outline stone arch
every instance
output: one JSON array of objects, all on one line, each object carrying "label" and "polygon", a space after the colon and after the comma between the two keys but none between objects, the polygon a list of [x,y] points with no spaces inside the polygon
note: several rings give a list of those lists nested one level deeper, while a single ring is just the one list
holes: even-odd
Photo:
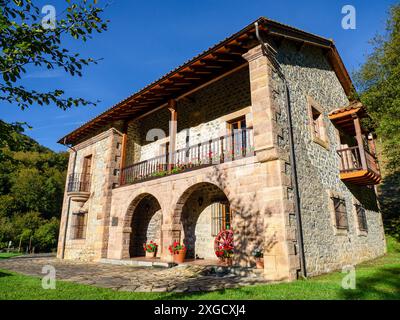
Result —
[{"label": "stone arch", "polygon": [[173,226],[179,226],[179,238],[188,247],[187,258],[191,259],[195,258],[216,259],[213,248],[215,234],[212,233],[212,225],[215,221],[212,221],[212,206],[216,204],[221,204],[226,205],[229,211],[230,200],[224,191],[218,185],[208,182],[200,182],[187,188],[178,199],[173,212]]},{"label": "stone arch", "polygon": [[[160,250],[162,241],[161,237],[162,215],[161,207],[160,203],[156,197],[149,193],[142,193],[134,198],[127,210],[124,221],[124,235],[125,251],[122,257],[129,258],[140,256],[144,256],[144,252],[142,247],[145,242],[152,240],[158,243]],[[161,251],[157,253],[158,257],[161,253]]]}]

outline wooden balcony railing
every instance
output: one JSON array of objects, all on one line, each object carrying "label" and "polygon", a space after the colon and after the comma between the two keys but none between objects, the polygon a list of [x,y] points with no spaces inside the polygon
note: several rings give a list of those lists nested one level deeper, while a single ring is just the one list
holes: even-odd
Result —
[{"label": "wooden balcony railing", "polygon": [[80,173],[76,173],[74,174],[70,174],[68,177],[67,192],[89,192],[90,190],[91,175],[90,174]]},{"label": "wooden balcony railing", "polygon": [[341,179],[347,181],[352,182],[358,184],[376,184],[380,182],[380,172],[378,163],[376,157],[367,151],[361,152],[359,146],[355,146],[353,147],[346,148],[337,151],[340,157],[340,169]]},{"label": "wooden balcony railing", "polygon": [[120,175],[120,185],[126,185],[145,180],[164,176],[207,166],[214,165],[254,155],[253,133],[252,129],[242,129],[240,130],[235,130],[234,133],[189,146],[175,151],[172,156],[166,154],[133,164],[122,169]]}]

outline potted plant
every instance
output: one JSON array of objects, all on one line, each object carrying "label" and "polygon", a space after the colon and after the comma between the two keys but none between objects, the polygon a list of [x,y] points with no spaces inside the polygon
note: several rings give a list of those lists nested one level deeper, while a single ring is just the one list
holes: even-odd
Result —
[{"label": "potted plant", "polygon": [[215,252],[216,256],[227,266],[232,266],[233,262],[233,257],[234,255],[233,250],[233,246],[228,244],[224,244],[224,245],[219,246],[217,250]]},{"label": "potted plant", "polygon": [[259,269],[264,269],[264,265],[263,252],[261,249],[256,249],[253,251],[253,255],[255,258],[256,264],[256,268]]},{"label": "potted plant", "polygon": [[176,241],[171,245],[169,246],[169,250],[173,257],[173,261],[178,264],[181,263],[183,263],[185,259],[187,249],[185,245],[177,241]]},{"label": "potted plant", "polygon": [[151,241],[148,243],[143,244],[143,246],[145,253],[146,258],[154,258],[156,254],[158,246],[155,242]]}]

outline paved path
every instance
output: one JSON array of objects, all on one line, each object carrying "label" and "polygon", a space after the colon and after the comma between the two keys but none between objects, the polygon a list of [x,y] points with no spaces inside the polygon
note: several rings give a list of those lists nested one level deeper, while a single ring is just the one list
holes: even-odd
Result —
[{"label": "paved path", "polygon": [[51,265],[55,267],[57,279],[123,291],[148,292],[183,292],[210,291],[245,286],[254,284],[265,283],[262,278],[252,275],[243,276],[233,275],[229,275],[221,276],[211,275],[206,267],[202,266],[178,266],[168,269],[152,267],[138,267],[114,265],[95,263],[87,263],[61,260],[54,258],[32,258],[28,259],[14,258],[8,259],[0,260],[0,269],[5,269],[29,275],[38,276],[44,276],[41,272],[44,265]]}]

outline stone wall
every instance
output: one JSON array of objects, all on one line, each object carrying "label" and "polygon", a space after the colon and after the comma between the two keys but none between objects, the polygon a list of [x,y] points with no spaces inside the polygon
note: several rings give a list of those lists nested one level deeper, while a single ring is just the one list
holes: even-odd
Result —
[{"label": "stone wall", "polygon": [[[245,67],[228,76],[221,79],[205,87],[178,101],[177,106],[178,118],[177,122],[178,128],[176,144],[176,149],[180,149],[184,147],[206,141],[212,138],[216,138],[226,134],[226,116],[250,106],[249,70]],[[160,155],[161,149],[161,145],[168,141],[169,129],[170,113],[166,107],[153,113],[139,120],[133,120],[128,123],[128,137],[126,165],[129,165],[139,161],[143,161]]]},{"label": "stone wall", "polygon": [[[340,143],[336,129],[327,116],[333,110],[347,105],[349,101],[338,79],[321,50],[315,47],[305,46],[300,51],[290,42],[284,41],[280,48],[278,57],[289,83],[293,114],[293,121],[295,136],[295,145],[300,189],[302,218],[307,269],[309,275],[315,275],[337,269],[347,264],[353,264],[382,255],[385,251],[385,244],[381,216],[376,207],[376,201],[374,188],[352,186],[344,184],[339,177],[339,157],[335,150],[340,149]],[[307,97],[312,97],[323,109],[323,115],[327,131],[328,143],[326,147],[313,141],[310,132],[310,121],[308,115]],[[332,221],[332,213],[330,207],[330,192],[337,192],[345,198],[349,225],[349,231],[343,234],[336,233]],[[354,201],[360,202],[367,208],[368,233],[361,235],[357,230],[357,222],[354,212]],[[283,87],[280,94],[283,98]]]},{"label": "stone wall", "polygon": [[[255,162],[255,156],[244,159],[169,176],[144,182],[139,184],[120,187],[113,190],[111,210],[111,216],[118,219],[118,224],[111,227],[110,232],[108,258],[118,259],[129,258],[130,233],[135,231],[130,228],[134,209],[140,202],[144,194],[150,194],[155,197],[160,205],[162,214],[162,238],[161,257],[166,260],[171,259],[167,248],[174,240],[183,241],[188,236],[194,235],[200,236],[206,231],[195,228],[194,221],[202,223],[209,219],[202,213],[210,203],[217,199],[210,194],[217,195],[212,191],[218,190],[218,197],[226,196],[233,210],[233,228],[238,231],[236,240],[237,250],[236,262],[244,266],[254,265],[254,260],[251,256],[251,251],[263,241],[263,235],[261,231],[263,227],[263,218],[266,214],[265,209],[267,170],[265,164],[261,165]],[[238,225],[246,223],[248,233],[244,238]],[[203,202],[199,208],[198,196],[203,196]],[[209,252],[203,258],[213,257]],[[254,176],[249,174],[254,172]]]},{"label": "stone wall", "polygon": [[[109,213],[110,209],[112,185],[117,182],[118,178],[114,169],[119,167],[120,146],[121,142],[121,134],[114,129],[110,129],[74,147],[76,154],[71,150],[67,176],[72,173],[74,158],[76,155],[76,160],[75,173],[81,173],[82,171],[84,157],[92,155],[92,165],[90,195],[88,200],[82,205],[71,200],[69,211],[67,213],[68,205],[67,189],[62,213],[58,251],[58,256],[61,255],[67,216],[68,214],[68,224],[65,248],[65,259],[74,259],[89,260],[98,259],[105,256],[107,251],[108,241]],[[75,218],[73,213],[80,211],[87,211],[86,235],[84,239],[74,239],[74,233],[73,226]]]}]

